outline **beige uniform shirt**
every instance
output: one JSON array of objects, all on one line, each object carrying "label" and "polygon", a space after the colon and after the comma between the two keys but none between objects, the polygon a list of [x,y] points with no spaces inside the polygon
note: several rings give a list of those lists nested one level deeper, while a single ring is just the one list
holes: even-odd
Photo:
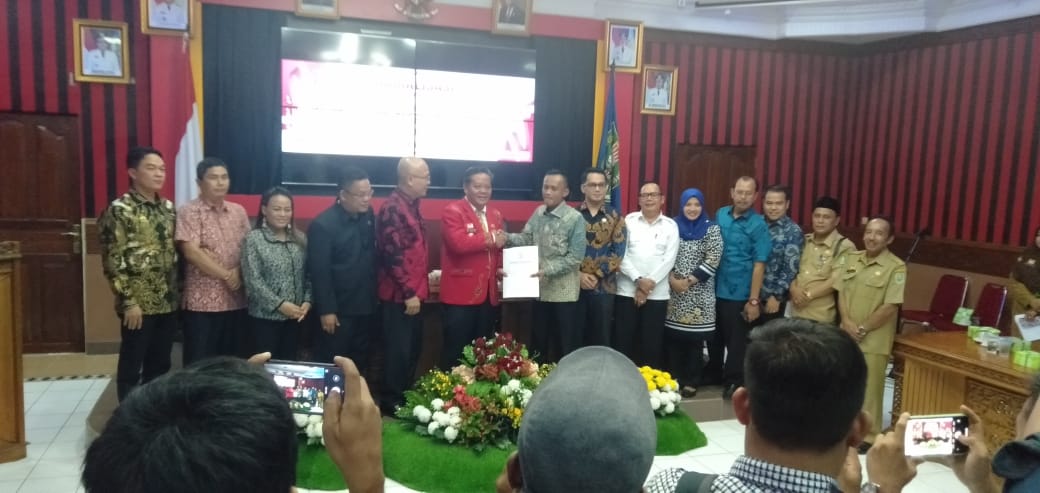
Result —
[{"label": "beige uniform shirt", "polygon": [[841,271],[836,268],[838,259],[853,251],[855,246],[852,241],[842,236],[836,229],[830,233],[822,242],[815,240],[815,235],[811,233],[806,235],[800,262],[800,269],[796,279],[797,286],[803,291],[809,291],[814,297],[809,303],[800,308],[790,304],[792,317],[804,318],[826,323],[834,323],[837,317],[837,311],[834,294],[820,295],[817,291],[819,287],[835,276],[835,282],[832,287],[837,284],[837,274]]},{"label": "beige uniform shirt", "polygon": [[[857,323],[862,323],[876,310],[884,304],[902,304],[906,277],[906,267],[904,262],[886,249],[874,259],[867,259],[864,251],[851,252],[839,259],[840,272],[839,281],[835,287],[839,290],[841,303],[847,303],[849,310],[846,316]],[[863,353],[890,355],[898,318],[892,316],[884,325],[869,332],[860,344]]]}]

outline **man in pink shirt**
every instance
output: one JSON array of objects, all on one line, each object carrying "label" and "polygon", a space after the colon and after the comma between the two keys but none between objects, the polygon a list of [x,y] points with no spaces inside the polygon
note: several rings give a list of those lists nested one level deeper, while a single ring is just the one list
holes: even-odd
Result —
[{"label": "man in pink shirt", "polygon": [[187,365],[197,360],[216,355],[243,355],[248,352],[245,341],[244,320],[246,301],[239,269],[241,249],[245,238],[250,229],[247,213],[241,205],[224,201],[230,185],[227,165],[218,158],[205,158],[196,166],[197,181],[200,191],[199,197],[180,207],[177,212],[176,241],[186,261],[184,289],[182,298],[184,338],[183,363]]}]

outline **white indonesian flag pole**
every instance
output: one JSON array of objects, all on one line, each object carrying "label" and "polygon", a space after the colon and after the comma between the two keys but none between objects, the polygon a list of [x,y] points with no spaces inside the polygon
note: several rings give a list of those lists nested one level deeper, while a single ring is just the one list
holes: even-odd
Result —
[{"label": "white indonesian flag pole", "polygon": [[170,116],[178,119],[183,124],[176,126],[182,131],[174,160],[175,178],[174,188],[176,205],[180,206],[195,198],[199,194],[195,176],[195,170],[197,163],[203,159],[203,153],[199,122],[200,118],[198,106],[196,101],[189,48],[189,35],[185,33],[177,65],[184,68],[179,71],[183,74],[182,85],[182,102],[176,106],[176,114]]}]

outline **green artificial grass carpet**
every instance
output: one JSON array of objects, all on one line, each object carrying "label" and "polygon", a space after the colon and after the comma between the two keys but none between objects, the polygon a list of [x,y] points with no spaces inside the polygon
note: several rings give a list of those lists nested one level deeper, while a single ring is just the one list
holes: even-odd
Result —
[{"label": "green artificial grass carpet", "polygon": [[[395,421],[383,423],[384,471],[387,477],[415,490],[432,493],[493,491],[495,482],[513,448],[506,450],[490,447],[480,452],[416,434],[410,427]],[[345,488],[342,478],[322,446],[307,446],[301,441],[297,471],[297,485],[306,489],[340,490]],[[707,439],[694,422],[685,414],[680,411],[670,416],[657,419],[658,431],[658,447],[655,455],[675,455],[706,445]]]}]

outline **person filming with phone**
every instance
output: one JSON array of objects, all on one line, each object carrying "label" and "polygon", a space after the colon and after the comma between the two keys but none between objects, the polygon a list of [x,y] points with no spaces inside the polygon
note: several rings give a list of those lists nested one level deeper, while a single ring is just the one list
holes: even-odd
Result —
[{"label": "person filming with phone", "polygon": [[[1040,374],[1033,381],[1030,394],[1016,417],[1016,438],[992,454],[985,442],[986,435],[982,421],[971,408],[963,405],[959,409],[968,422],[967,432],[959,433],[959,427],[955,426],[954,439],[957,443],[952,454],[933,456],[927,459],[947,464],[971,493],[1032,493],[1040,491],[1040,407],[1037,403],[1040,392]],[[904,412],[896,423],[893,431],[879,436],[866,456],[866,468],[869,479],[863,490],[881,493],[898,493],[916,474],[916,461],[921,460],[910,456],[916,440],[913,424],[916,419]],[[859,470],[858,464],[849,464],[842,484],[859,484],[854,472]],[[1003,487],[995,481],[996,477],[1003,479]]]}]

